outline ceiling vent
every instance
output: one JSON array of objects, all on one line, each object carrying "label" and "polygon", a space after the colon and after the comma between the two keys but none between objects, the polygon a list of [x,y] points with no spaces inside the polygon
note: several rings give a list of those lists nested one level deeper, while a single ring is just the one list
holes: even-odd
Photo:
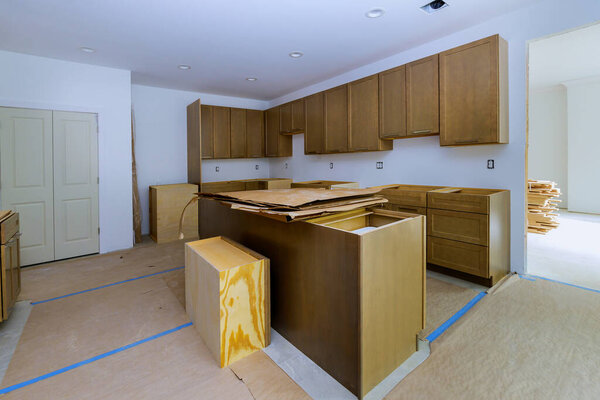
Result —
[{"label": "ceiling vent", "polygon": [[449,6],[449,4],[442,0],[435,0],[419,8],[425,12],[429,14],[431,14]]}]

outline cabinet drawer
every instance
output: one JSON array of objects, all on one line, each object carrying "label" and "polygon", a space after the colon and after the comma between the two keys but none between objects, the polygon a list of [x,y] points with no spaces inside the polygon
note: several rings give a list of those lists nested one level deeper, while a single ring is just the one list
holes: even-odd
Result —
[{"label": "cabinet drawer", "polygon": [[429,192],[427,196],[428,208],[443,209],[447,210],[471,212],[485,214],[489,214],[489,197],[485,195],[465,193],[461,190],[454,192]]},{"label": "cabinet drawer", "polygon": [[400,204],[396,204],[388,202],[384,204],[383,208],[388,210],[408,213],[424,215],[427,215],[427,210],[425,207],[421,207],[407,206]]},{"label": "cabinet drawer", "polygon": [[486,278],[489,278],[488,257],[488,247],[428,236],[427,239],[427,262],[448,268],[478,276]]},{"label": "cabinet drawer", "polygon": [[207,193],[219,193],[223,192],[244,191],[246,190],[246,183],[242,181],[224,181],[222,182],[214,182],[202,183],[202,192]]},{"label": "cabinet drawer", "polygon": [[379,193],[387,199],[391,203],[399,205],[408,206],[423,207],[427,207],[427,192],[406,191],[390,189],[385,189]]},{"label": "cabinet drawer", "polygon": [[12,238],[19,230],[19,213],[14,213],[0,224],[0,244],[4,244]]},{"label": "cabinet drawer", "polygon": [[489,230],[488,215],[453,211],[432,209],[428,209],[427,214],[427,234],[432,236],[486,246],[489,244]]}]

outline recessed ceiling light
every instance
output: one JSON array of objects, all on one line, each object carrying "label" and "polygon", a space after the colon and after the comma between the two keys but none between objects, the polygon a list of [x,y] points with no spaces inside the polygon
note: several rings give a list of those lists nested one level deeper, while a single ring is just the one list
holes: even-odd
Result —
[{"label": "recessed ceiling light", "polygon": [[376,9],[369,10],[365,15],[366,17],[371,18],[377,18],[382,16],[385,12],[383,9],[375,8]]},{"label": "recessed ceiling light", "polygon": [[299,51],[294,51],[290,53],[289,52],[289,56],[292,58],[299,58],[303,56],[303,53]]},{"label": "recessed ceiling light", "polygon": [[191,66],[190,65],[186,65],[182,64],[183,65],[178,65],[178,68],[181,70],[190,70],[191,68]]},{"label": "recessed ceiling light", "polygon": [[82,52],[89,53],[94,53],[96,50],[92,48],[88,47],[80,47],[80,49]]},{"label": "recessed ceiling light", "polygon": [[449,6],[449,4],[442,0],[435,0],[419,8],[425,12],[429,14],[433,13]]},{"label": "recessed ceiling light", "polygon": [[257,78],[253,77],[247,77],[246,79],[247,81],[251,81],[251,82],[253,81],[257,81]]}]

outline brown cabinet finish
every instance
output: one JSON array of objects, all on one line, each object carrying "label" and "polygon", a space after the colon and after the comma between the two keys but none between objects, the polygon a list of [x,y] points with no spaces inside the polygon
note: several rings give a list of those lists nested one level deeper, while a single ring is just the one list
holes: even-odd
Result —
[{"label": "brown cabinet finish", "polygon": [[430,236],[427,236],[427,262],[443,266],[457,271],[462,272],[483,278],[489,278],[489,270],[488,257],[489,259],[488,247]]},{"label": "brown cabinet finish", "polygon": [[230,109],[226,107],[215,107],[213,109],[213,120],[214,154],[214,158],[230,158],[230,117]]},{"label": "brown cabinet finish", "polygon": [[427,213],[427,234],[433,236],[469,243],[485,246],[489,245],[489,232],[488,215],[464,212],[432,209],[429,209]]},{"label": "brown cabinet finish", "polygon": [[280,107],[276,107],[266,111],[265,115],[266,123],[265,121],[266,129],[266,157],[277,157],[292,156],[292,137],[283,135],[280,134]]},{"label": "brown cabinet finish", "polygon": [[389,139],[406,137],[406,78],[405,74],[406,68],[405,65],[379,73],[379,113],[380,131],[379,136],[383,139]]},{"label": "brown cabinet finish", "polygon": [[230,158],[242,158],[246,157],[246,130],[247,126],[246,113],[246,109],[232,108],[230,110]]},{"label": "brown cabinet finish", "polygon": [[284,135],[291,135],[304,132],[305,123],[304,99],[299,99],[292,102],[284,104],[280,106],[280,133]]},{"label": "brown cabinet finish", "polygon": [[440,145],[450,145],[508,143],[508,91],[507,68],[507,44],[503,39],[496,35],[443,52],[439,56],[440,80]]},{"label": "brown cabinet finish", "polygon": [[0,321],[6,320],[20,292],[21,287],[20,266],[20,245],[19,222],[19,213],[14,213],[4,219],[0,224],[0,299],[1,304],[0,317]]},{"label": "brown cabinet finish", "polygon": [[201,107],[201,135],[202,159],[210,159],[214,158],[214,147],[213,124],[213,106],[203,105]]},{"label": "brown cabinet finish", "polygon": [[202,140],[201,133],[202,114],[200,100],[197,101],[187,106],[187,179],[188,183],[199,183],[201,179]]},{"label": "brown cabinet finish", "polygon": [[304,99],[300,99],[291,103],[292,107],[292,132],[304,132],[305,128],[305,112]]},{"label": "brown cabinet finish", "polygon": [[265,140],[264,127],[264,111],[246,109],[246,156],[250,158],[264,157],[265,153],[264,138]]},{"label": "brown cabinet finish", "polygon": [[280,106],[279,105],[280,121],[280,134],[290,134],[292,131],[292,103],[288,103]]},{"label": "brown cabinet finish", "polygon": [[305,154],[319,154],[324,152],[324,96],[322,92],[311,95],[305,98],[305,133],[304,137],[305,145]]},{"label": "brown cabinet finish", "polygon": [[330,153],[339,153],[348,151],[348,85],[343,85],[324,92],[325,134],[325,152]]},{"label": "brown cabinet finish", "polygon": [[355,81],[348,84],[349,112],[349,151],[367,151],[392,150],[393,142],[380,140],[379,135],[379,106],[378,102],[379,86],[378,74]]},{"label": "brown cabinet finish", "polygon": [[439,58],[437,54],[411,63],[406,65],[406,108],[407,136],[431,135],[439,133]]}]

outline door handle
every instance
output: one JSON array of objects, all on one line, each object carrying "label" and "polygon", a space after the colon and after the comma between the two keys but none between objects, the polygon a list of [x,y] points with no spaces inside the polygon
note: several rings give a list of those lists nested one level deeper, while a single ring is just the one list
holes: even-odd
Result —
[{"label": "door handle", "polygon": [[430,133],[433,131],[430,129],[426,129],[422,130],[415,130],[411,131],[411,134],[417,134]]},{"label": "door handle", "polygon": [[479,139],[472,139],[468,140],[457,140],[456,143],[459,144],[479,143]]}]

